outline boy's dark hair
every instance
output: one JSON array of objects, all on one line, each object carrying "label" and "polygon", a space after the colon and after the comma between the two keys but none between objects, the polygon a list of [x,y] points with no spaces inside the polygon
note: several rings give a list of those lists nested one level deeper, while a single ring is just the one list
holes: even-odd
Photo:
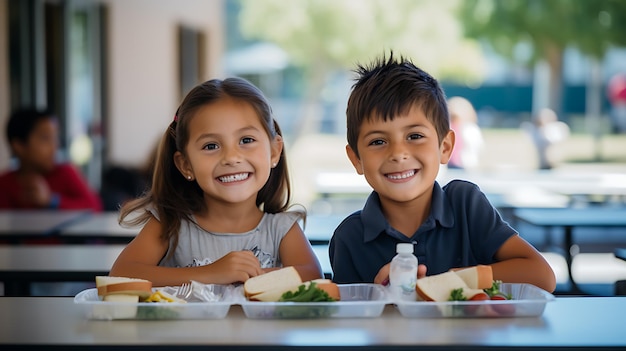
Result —
[{"label": "boy's dark hair", "polygon": [[384,55],[369,66],[358,65],[354,72],[358,75],[349,98],[346,111],[347,119],[347,139],[349,145],[359,158],[357,140],[363,121],[373,119],[392,120],[397,116],[408,113],[409,109],[418,105],[424,112],[429,121],[434,125],[437,131],[439,142],[441,142],[450,129],[446,97],[436,79],[403,57],[395,59],[391,51],[388,60]]},{"label": "boy's dark hair", "polygon": [[[179,107],[174,118],[161,138],[154,166],[150,191],[144,196],[129,203],[120,210],[120,221],[124,223],[124,218],[132,212],[152,205],[158,213],[163,228],[162,239],[169,241],[172,237],[176,246],[181,219],[185,218],[190,220],[193,213],[206,209],[203,191],[197,183],[186,180],[174,164],[174,155],[176,151],[184,152],[189,139],[189,124],[192,118],[200,108],[224,98],[229,97],[252,107],[259,117],[270,139],[282,133],[272,115],[271,107],[261,91],[251,83],[244,79],[235,77],[222,80],[216,79],[207,81],[193,88],[187,95]],[[291,194],[287,164],[283,147],[278,164],[271,171],[267,182],[257,195],[256,204],[266,213],[276,213],[285,211],[288,207]],[[148,212],[126,223],[137,225],[145,222],[151,217]]]},{"label": "boy's dark hair", "polygon": [[6,129],[6,135],[9,145],[13,140],[17,140],[21,142],[26,142],[40,120],[55,119],[56,117],[51,111],[43,109],[29,108],[21,108],[14,111],[9,118]]}]

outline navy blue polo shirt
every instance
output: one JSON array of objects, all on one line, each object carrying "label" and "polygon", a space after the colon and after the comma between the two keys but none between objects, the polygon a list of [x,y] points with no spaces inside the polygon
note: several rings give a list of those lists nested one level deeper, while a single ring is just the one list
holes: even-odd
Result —
[{"label": "navy blue polo shirt", "polygon": [[433,189],[431,211],[426,220],[410,238],[391,227],[383,214],[378,194],[372,191],[363,209],[355,212],[342,221],[336,229],[331,239],[329,247],[329,256],[333,271],[333,280],[337,283],[371,283],[382,266],[390,262],[396,253],[396,244],[402,242],[413,242],[419,263],[427,265],[427,276],[442,273],[452,268],[495,263],[494,255],[503,243],[517,232],[504,221],[479,188],[473,183],[460,180],[454,180],[442,187],[436,181]]}]

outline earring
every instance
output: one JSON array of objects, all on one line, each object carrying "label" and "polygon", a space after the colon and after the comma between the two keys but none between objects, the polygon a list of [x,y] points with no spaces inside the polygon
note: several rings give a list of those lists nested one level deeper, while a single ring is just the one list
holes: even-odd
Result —
[{"label": "earring", "polygon": [[190,176],[189,174],[187,177],[188,180],[191,180],[192,178],[191,174]]},{"label": "earring", "polygon": [[278,165],[277,164],[275,161],[272,165],[272,168],[274,168]]}]

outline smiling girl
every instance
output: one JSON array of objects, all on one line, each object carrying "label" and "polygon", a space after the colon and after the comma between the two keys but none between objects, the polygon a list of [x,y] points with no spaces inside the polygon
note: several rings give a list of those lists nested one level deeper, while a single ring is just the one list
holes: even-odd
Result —
[{"label": "smiling girl", "polygon": [[290,197],[290,186],[281,132],[271,113],[271,108],[260,90],[244,79],[229,78],[224,80],[211,80],[197,86],[185,97],[174,118],[162,137],[150,191],[144,196],[125,205],[120,212],[120,223],[127,225],[144,225],[137,237],[122,251],[110,271],[110,275],[142,278],[152,281],[154,286],[177,285],[190,280],[206,283],[223,284],[243,282],[250,278],[284,266],[295,266],[304,281],[322,277],[320,265],[298,222],[304,216],[304,212],[288,211]]}]

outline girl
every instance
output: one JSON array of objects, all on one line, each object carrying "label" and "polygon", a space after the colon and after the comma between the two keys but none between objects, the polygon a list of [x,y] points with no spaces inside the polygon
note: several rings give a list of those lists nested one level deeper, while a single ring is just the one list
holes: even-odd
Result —
[{"label": "girl", "polygon": [[238,283],[282,266],[295,266],[304,281],[322,277],[320,265],[297,221],[305,216],[302,212],[287,212],[290,196],[290,187],[282,137],[278,126],[271,116],[271,108],[260,90],[244,79],[230,78],[223,80],[210,80],[196,87],[186,96],[161,141],[154,171],[151,190],[143,197],[128,203],[121,209],[120,224],[146,225],[120,254],[110,271],[110,275],[142,278],[152,281],[155,286],[178,285],[191,279],[205,283],[224,284]]}]

